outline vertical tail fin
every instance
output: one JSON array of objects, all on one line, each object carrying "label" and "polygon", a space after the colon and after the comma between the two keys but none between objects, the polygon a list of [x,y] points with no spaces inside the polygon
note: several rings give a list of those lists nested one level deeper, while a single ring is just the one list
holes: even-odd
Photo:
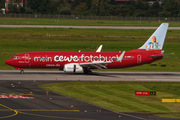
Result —
[{"label": "vertical tail fin", "polygon": [[151,36],[142,47],[138,48],[140,49],[153,50],[161,49],[162,50],[166,35],[169,23],[162,23],[159,27]]}]

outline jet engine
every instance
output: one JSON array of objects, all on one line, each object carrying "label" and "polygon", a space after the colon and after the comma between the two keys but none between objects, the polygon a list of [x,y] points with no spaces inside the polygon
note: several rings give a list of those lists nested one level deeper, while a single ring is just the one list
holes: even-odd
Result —
[{"label": "jet engine", "polygon": [[64,69],[63,70],[64,72],[75,73],[79,73],[83,72],[83,68],[77,63],[72,63],[64,65]]}]

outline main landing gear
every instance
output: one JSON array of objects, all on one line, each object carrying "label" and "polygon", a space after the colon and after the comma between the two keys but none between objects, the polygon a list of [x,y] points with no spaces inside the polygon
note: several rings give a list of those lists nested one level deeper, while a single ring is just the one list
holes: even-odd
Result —
[{"label": "main landing gear", "polygon": [[84,74],[92,74],[92,70],[91,72],[90,68],[84,68]]},{"label": "main landing gear", "polygon": [[24,72],[24,70],[21,70],[20,73],[23,74]]}]

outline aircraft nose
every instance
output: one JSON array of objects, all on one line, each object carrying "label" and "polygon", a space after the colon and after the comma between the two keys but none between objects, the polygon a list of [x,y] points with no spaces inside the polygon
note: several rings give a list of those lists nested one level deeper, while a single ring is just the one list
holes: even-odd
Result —
[{"label": "aircraft nose", "polygon": [[9,59],[4,62],[7,64],[9,64]]},{"label": "aircraft nose", "polygon": [[8,65],[12,65],[12,61],[13,60],[9,59],[4,62]]}]

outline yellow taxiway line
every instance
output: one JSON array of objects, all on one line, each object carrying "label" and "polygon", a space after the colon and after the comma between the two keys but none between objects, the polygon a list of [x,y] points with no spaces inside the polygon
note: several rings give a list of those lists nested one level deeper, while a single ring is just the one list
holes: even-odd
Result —
[{"label": "yellow taxiway line", "polygon": [[91,119],[77,118],[63,117],[55,116],[51,116],[45,115],[35,114],[23,112],[21,111],[55,111],[53,112],[58,111],[73,112],[79,112],[79,110],[60,110],[52,109],[54,110],[44,109],[16,109],[16,110],[6,106],[2,104],[0,104],[0,106],[4,107],[5,108],[7,109],[0,109],[0,111],[14,111],[15,113],[11,115],[0,117],[0,119],[5,118],[16,116],[18,113],[23,114],[34,116],[44,117],[53,118],[67,119],[74,120],[93,120],[95,119]]},{"label": "yellow taxiway line", "polygon": [[16,116],[18,113],[18,111],[10,108],[4,105],[0,104],[0,106],[1,106],[8,109],[8,110],[16,112],[14,114],[6,116],[0,117],[0,119],[5,118]]}]

